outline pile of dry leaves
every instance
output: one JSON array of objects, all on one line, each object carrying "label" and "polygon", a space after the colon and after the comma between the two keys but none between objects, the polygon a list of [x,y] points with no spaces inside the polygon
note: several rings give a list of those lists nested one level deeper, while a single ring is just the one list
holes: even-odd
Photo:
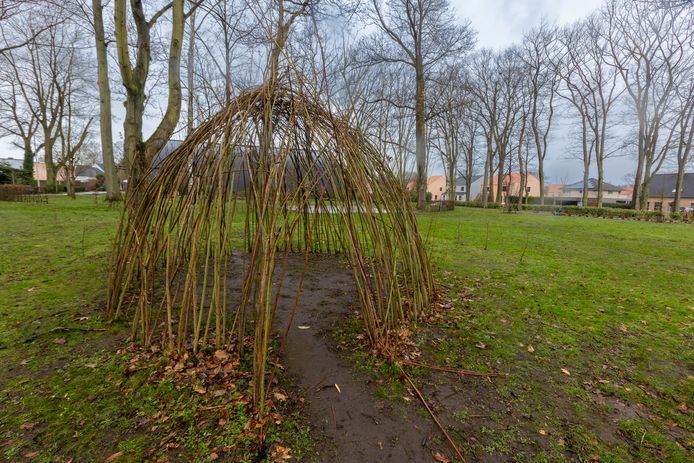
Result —
[{"label": "pile of dry leaves", "polygon": [[[222,435],[228,425],[238,432],[238,442],[254,442],[258,453],[265,455],[271,462],[286,462],[292,458],[290,447],[281,445],[283,441],[267,442],[268,431],[282,423],[286,417],[277,409],[279,404],[288,400],[287,395],[277,389],[266,402],[266,413],[261,415],[254,412],[251,391],[252,374],[242,367],[238,352],[231,347],[208,352],[190,352],[163,354],[156,346],[146,350],[133,347],[126,350],[133,354],[124,373],[126,377],[142,370],[150,372],[145,382],[152,384],[166,381],[174,384],[177,389],[189,389],[196,397],[194,404],[194,426],[199,429],[204,428],[214,434]],[[157,447],[150,452],[150,456],[169,450],[180,449],[184,440],[183,431],[170,418],[170,410],[162,409],[151,417],[146,424],[151,432],[169,431]],[[241,450],[235,445],[215,445],[215,439],[210,439],[208,443],[210,459],[215,460],[226,454],[236,455]],[[239,433],[240,422],[244,423]]]}]

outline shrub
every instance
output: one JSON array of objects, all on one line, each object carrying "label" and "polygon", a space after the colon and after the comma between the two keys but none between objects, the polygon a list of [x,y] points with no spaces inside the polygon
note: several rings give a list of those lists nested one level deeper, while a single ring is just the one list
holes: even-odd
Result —
[{"label": "shrub", "polygon": [[[485,207],[483,201],[456,201],[454,206],[481,208]],[[499,209],[503,206],[502,205],[494,202],[488,202],[486,208]]]},{"label": "shrub", "polygon": [[35,193],[35,188],[29,185],[4,184],[0,184],[0,201],[12,201],[21,200],[21,197],[25,195],[30,195]]},{"label": "shrub", "polygon": [[[416,189],[411,189],[413,190],[408,190],[408,195],[411,202],[417,203],[418,201],[418,194]],[[431,192],[426,192],[425,201],[427,202],[431,202],[432,196]]]}]

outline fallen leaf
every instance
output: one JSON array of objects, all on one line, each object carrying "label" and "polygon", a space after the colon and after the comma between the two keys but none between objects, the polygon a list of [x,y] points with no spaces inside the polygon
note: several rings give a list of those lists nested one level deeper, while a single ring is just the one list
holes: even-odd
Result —
[{"label": "fallen leaf", "polygon": [[487,345],[486,344],[482,342],[479,342],[474,346],[481,349],[486,349]]},{"label": "fallen leaf", "polygon": [[681,412],[683,413],[687,413],[689,409],[686,403],[682,403],[678,405],[677,405],[676,409]]},{"label": "fallen leaf", "polygon": [[297,328],[301,330],[306,330],[310,328],[310,326],[304,325],[299,325]]},{"label": "fallen leaf", "polygon": [[544,436],[548,434],[547,433],[544,429],[539,429],[539,434]]},{"label": "fallen leaf", "polygon": [[30,458],[29,459],[33,458],[38,455],[39,452],[37,451],[32,451],[27,453],[23,456],[26,458]]},{"label": "fallen leaf", "polygon": [[278,392],[274,392],[273,395],[275,399],[281,402],[283,402],[287,400],[287,396],[285,394]]},{"label": "fallen leaf", "polygon": [[339,393],[341,393],[340,386],[339,388],[338,384],[335,383],[334,385],[338,392]]},{"label": "fallen leaf", "polygon": [[565,442],[563,438],[560,438],[558,441],[558,445],[560,446],[564,446],[565,444]]},{"label": "fallen leaf", "polygon": [[564,368],[561,368],[561,372],[566,375],[569,376],[572,374],[569,372],[570,371]]},{"label": "fallen leaf", "polygon": [[88,368],[94,369],[97,368],[97,364],[95,363],[92,363],[84,365]]},{"label": "fallen leaf", "polygon": [[216,361],[221,362],[228,359],[229,357],[229,353],[224,350],[216,350],[213,356]]},{"label": "fallen leaf", "polygon": [[62,345],[66,343],[66,342],[65,338],[57,338],[52,341],[52,342],[56,344]]},{"label": "fallen leaf", "polygon": [[88,316],[82,316],[77,318],[78,321],[85,321],[90,319],[90,317]]},{"label": "fallen leaf", "polygon": [[619,328],[623,333],[627,333],[628,331],[627,326],[623,323],[621,323]]},{"label": "fallen leaf", "polygon": [[109,463],[114,461],[124,455],[124,453],[122,450],[111,455],[103,461],[105,462],[103,463]]},{"label": "fallen leaf", "polygon": [[33,429],[36,425],[36,423],[30,422],[26,422],[21,425],[20,424],[20,429],[25,430],[29,430]]},{"label": "fallen leaf", "polygon": [[272,461],[286,461],[292,458],[290,454],[291,448],[282,446],[280,445],[276,445],[272,453]]},{"label": "fallen leaf", "polygon": [[219,457],[219,455],[217,453],[213,452],[210,455],[210,459],[213,460],[213,461],[218,459]]},{"label": "fallen leaf", "polygon": [[35,287],[30,287],[32,288],[28,288],[27,291],[28,292],[33,292],[35,289]]},{"label": "fallen leaf", "polygon": [[610,381],[605,379],[599,379],[598,382],[602,384],[606,384],[610,383]]},{"label": "fallen leaf", "polygon": [[28,364],[28,360],[26,359],[22,359],[24,360],[20,361],[20,365],[25,366]]},{"label": "fallen leaf", "polygon": [[194,387],[194,391],[200,394],[206,394],[207,392],[207,390],[203,387],[198,385]]},{"label": "fallen leaf", "polygon": [[379,449],[383,450],[381,449],[383,449],[383,445],[381,441],[379,441],[377,442]]},{"label": "fallen leaf", "polygon": [[437,451],[433,451],[431,452],[432,456],[436,462],[445,463],[451,463],[451,460],[439,452]]},{"label": "fallen leaf", "polygon": [[532,345],[528,345],[527,350],[529,353],[533,353],[535,350],[533,346]]}]

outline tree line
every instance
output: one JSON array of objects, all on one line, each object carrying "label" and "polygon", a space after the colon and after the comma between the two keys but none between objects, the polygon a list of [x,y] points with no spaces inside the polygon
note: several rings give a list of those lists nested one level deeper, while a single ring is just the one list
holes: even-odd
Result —
[{"label": "tree line", "polygon": [[[126,166],[131,186],[137,183],[170,138],[183,138],[242,92],[290,68],[301,73],[304,88],[316,93],[334,113],[347,119],[373,141],[402,182],[416,181],[418,207],[424,207],[427,175],[436,163],[445,169],[449,198],[455,198],[456,180],[462,176],[468,200],[473,176],[483,175],[483,202],[501,202],[504,175],[519,171],[522,195],[529,172],[538,174],[542,203],[548,178],[546,170],[547,154],[558,150],[556,136],[562,123],[570,128],[565,154],[582,161],[585,205],[591,169],[598,174],[598,206],[602,206],[606,159],[619,155],[634,158],[632,206],[638,210],[647,206],[649,186],[653,176],[667,167],[677,171],[676,208],[685,171],[691,164],[694,114],[694,15],[691,1],[607,0],[602,7],[574,23],[559,26],[546,20],[526,31],[519,42],[497,51],[478,47],[473,24],[458,19],[447,0],[401,0],[358,2],[331,0],[181,0],[144,2],[140,0],[10,0],[0,3],[0,133],[23,151],[27,170],[38,155],[45,161],[49,186],[55,185],[61,169],[70,183],[79,160],[100,145],[105,171],[108,200],[120,200],[116,165]],[[117,114],[123,127],[112,135],[111,122]],[[114,111],[112,101],[124,104]]]}]

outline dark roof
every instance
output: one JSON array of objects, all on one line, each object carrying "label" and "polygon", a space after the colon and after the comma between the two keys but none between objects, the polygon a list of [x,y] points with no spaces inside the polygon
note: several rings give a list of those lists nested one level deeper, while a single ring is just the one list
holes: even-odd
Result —
[{"label": "dark roof", "polygon": [[[568,190],[583,190],[583,180],[564,186],[565,191]],[[621,191],[622,187],[611,184],[607,182],[603,181],[603,191]],[[594,178],[590,178],[588,181],[589,191],[598,191],[598,180]]]},{"label": "dark roof", "polygon": [[23,160],[21,159],[9,158],[0,158],[0,164],[4,164],[14,169],[23,169]]},{"label": "dark roof", "polygon": [[75,177],[90,177],[95,178],[99,175],[103,175],[104,171],[97,165],[76,165],[75,168]]},{"label": "dark roof", "polygon": [[[660,197],[669,198],[674,198],[674,192],[676,184],[677,174],[671,173],[673,174],[657,174],[652,177],[649,189],[649,197],[654,198]],[[694,198],[694,173],[685,173],[683,178],[682,197],[689,198]]]},{"label": "dark roof", "polygon": [[[461,186],[465,185],[465,178],[464,176],[460,176],[456,178],[456,186]],[[472,183],[482,177],[482,175],[473,175],[470,182]]]}]

